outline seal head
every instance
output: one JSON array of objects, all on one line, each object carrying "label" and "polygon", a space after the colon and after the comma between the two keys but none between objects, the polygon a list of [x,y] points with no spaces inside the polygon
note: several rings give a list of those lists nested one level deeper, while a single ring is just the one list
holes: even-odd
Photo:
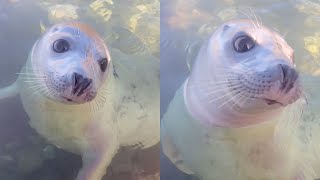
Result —
[{"label": "seal head", "polygon": [[69,104],[80,104],[91,101],[95,98],[99,89],[106,80],[109,75],[112,68],[109,51],[104,42],[94,30],[87,25],[76,22],[66,23],[58,24],[50,28],[34,46],[31,55],[31,66],[37,76],[38,84],[45,84],[44,91],[46,96],[53,100]]},{"label": "seal head", "polygon": [[208,123],[215,126],[232,127],[242,127],[256,124],[267,120],[274,116],[286,106],[295,102],[301,95],[301,87],[299,81],[299,76],[294,64],[294,51],[279,34],[261,25],[255,24],[249,20],[240,19],[227,22],[219,27],[200,51],[190,76],[185,84],[185,88],[184,93],[186,105],[189,110],[194,117],[202,122]]}]

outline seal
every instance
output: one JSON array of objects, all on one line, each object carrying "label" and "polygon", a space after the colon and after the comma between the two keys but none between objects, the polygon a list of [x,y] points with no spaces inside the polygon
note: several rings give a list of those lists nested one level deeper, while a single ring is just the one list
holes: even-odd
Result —
[{"label": "seal", "polygon": [[70,152],[82,155],[83,166],[77,176],[76,180],[99,180],[106,174],[106,169],[119,148],[123,146],[132,146],[138,148],[148,148],[158,143],[160,139],[159,84],[159,62],[150,55],[138,56],[128,56],[115,49],[109,50],[100,36],[90,27],[79,22],[70,22],[55,25],[49,29],[34,45],[27,61],[15,83],[10,86],[0,89],[0,99],[6,98],[19,94],[24,108],[30,118],[30,125],[51,143]]},{"label": "seal", "polygon": [[[280,122],[286,122],[293,117],[287,115],[291,113],[287,108],[296,106],[302,102],[302,87],[299,74],[295,67],[294,60],[294,51],[279,34],[260,24],[247,19],[235,19],[222,24],[203,45],[199,52],[192,69],[191,73],[175,95],[162,119],[161,132],[161,139],[163,152],[179,169],[188,174],[194,174],[205,180],[236,179],[240,180],[257,179],[275,179],[292,180],[300,176],[307,177],[306,173],[301,168],[302,162],[299,150],[282,146],[280,142],[275,143],[274,137],[277,133],[277,127]],[[291,148],[297,140],[281,138]]]}]

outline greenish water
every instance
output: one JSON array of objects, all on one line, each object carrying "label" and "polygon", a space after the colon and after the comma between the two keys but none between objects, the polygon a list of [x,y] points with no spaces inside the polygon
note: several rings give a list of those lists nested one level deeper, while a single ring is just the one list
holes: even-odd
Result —
[{"label": "greenish water", "polygon": [[[59,0],[0,0],[0,77],[0,87],[4,87],[14,82],[19,71],[26,61],[32,46],[41,35],[43,30],[56,23],[74,20],[83,22],[94,28],[105,39],[107,46],[119,49],[126,54],[150,54],[159,59],[160,9],[159,0],[136,0],[132,1],[122,0],[104,0],[100,1],[72,0],[65,1]],[[48,143],[29,127],[27,115],[24,111],[19,98],[15,97],[0,101],[0,180],[69,180],[74,179],[82,164],[80,156],[66,152]],[[159,145],[146,150],[121,149],[119,154],[114,159],[108,170],[108,174],[104,179],[112,180],[135,179],[133,170],[127,168],[124,164],[135,163],[139,171],[148,174],[156,179],[159,172]]]},{"label": "greenish water", "polygon": [[[299,70],[313,76],[319,76],[319,54],[320,48],[319,44],[320,14],[320,2],[311,0],[272,0],[268,1],[248,0],[161,0],[161,16],[160,20],[161,32],[160,51],[161,49],[161,115],[166,112],[167,107],[173,97],[175,92],[181,85],[189,74],[188,61],[192,62],[194,59],[202,42],[208,38],[220,24],[230,19],[243,18],[248,18],[248,14],[254,21],[259,20],[266,26],[277,31],[284,36],[289,45],[295,50],[295,61]],[[184,174],[179,171],[161,154],[161,178],[168,180],[187,180],[196,178]],[[313,86],[312,91],[318,93],[319,86],[315,83],[308,83]]]}]

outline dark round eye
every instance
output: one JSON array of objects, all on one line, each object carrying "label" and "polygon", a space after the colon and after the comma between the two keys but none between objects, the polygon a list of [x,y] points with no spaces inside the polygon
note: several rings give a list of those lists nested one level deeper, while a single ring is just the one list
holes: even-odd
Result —
[{"label": "dark round eye", "polygon": [[69,50],[70,48],[70,44],[68,43],[69,42],[63,39],[59,39],[57,40],[53,43],[53,50],[58,53],[63,53]]},{"label": "dark round eye", "polygon": [[242,53],[249,51],[255,46],[255,42],[251,37],[247,36],[241,36],[237,38],[234,42],[234,48],[237,52]]},{"label": "dark round eye", "polygon": [[107,68],[108,62],[107,58],[103,58],[98,61],[100,66],[101,71],[104,72],[105,72]]}]

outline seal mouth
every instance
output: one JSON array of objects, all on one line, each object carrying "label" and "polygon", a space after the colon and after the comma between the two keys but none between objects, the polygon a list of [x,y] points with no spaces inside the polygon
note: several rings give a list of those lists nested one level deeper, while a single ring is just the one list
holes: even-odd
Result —
[{"label": "seal mouth", "polygon": [[76,103],[76,101],[75,101],[70,98],[63,96],[61,97],[66,101],[70,103]]},{"label": "seal mouth", "polygon": [[263,98],[264,101],[269,105],[273,105],[278,104],[282,106],[286,106],[284,104],[278,101],[270,99],[267,99]]},{"label": "seal mouth", "polygon": [[63,97],[69,102],[74,102],[72,99]]}]

